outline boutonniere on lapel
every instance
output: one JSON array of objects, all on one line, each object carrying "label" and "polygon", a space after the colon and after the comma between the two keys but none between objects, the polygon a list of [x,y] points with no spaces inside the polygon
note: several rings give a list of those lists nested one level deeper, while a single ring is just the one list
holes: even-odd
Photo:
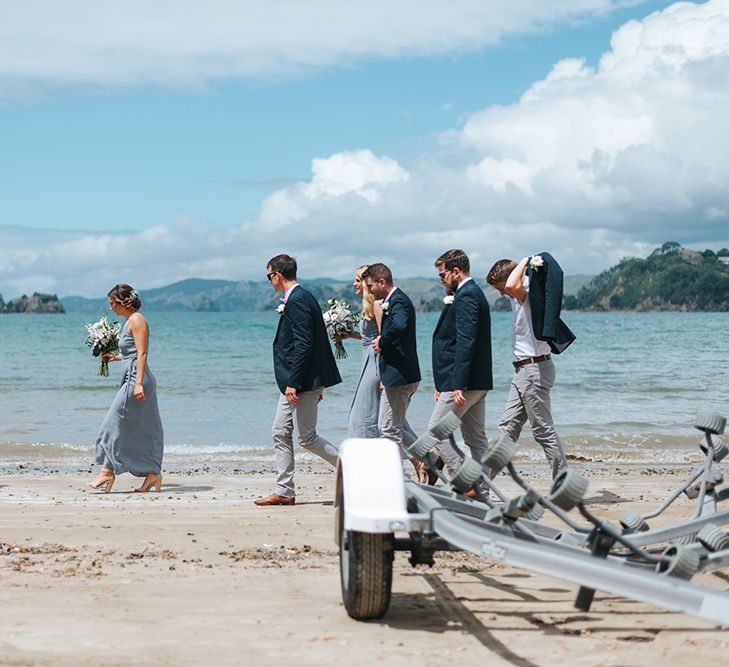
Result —
[{"label": "boutonniere on lapel", "polygon": [[282,298],[282,303],[281,303],[277,306],[276,310],[279,315],[283,315],[285,311],[285,302]]},{"label": "boutonniere on lapel", "polygon": [[383,314],[387,314],[387,313],[389,309],[389,302],[385,302],[382,304],[382,308]]},{"label": "boutonniere on lapel", "polygon": [[544,265],[544,261],[541,255],[535,255],[530,258],[529,263],[530,268],[535,271],[539,271],[537,270]]},{"label": "boutonniere on lapel", "polygon": [[455,296],[456,295],[446,295],[443,299],[443,303],[447,306],[453,304]]}]

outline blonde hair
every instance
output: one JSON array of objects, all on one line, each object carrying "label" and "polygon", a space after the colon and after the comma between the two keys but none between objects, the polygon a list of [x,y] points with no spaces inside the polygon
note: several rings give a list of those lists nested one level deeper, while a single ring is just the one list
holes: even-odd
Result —
[{"label": "blonde hair", "polygon": [[369,265],[362,265],[355,270],[355,274],[361,281],[362,295],[363,299],[362,314],[365,319],[370,320],[374,318],[374,297],[368,290],[365,282],[362,277],[363,274]]}]

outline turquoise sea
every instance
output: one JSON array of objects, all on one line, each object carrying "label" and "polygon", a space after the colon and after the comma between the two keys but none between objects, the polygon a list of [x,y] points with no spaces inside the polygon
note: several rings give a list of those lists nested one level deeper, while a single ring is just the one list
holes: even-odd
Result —
[{"label": "turquoise sea", "polygon": [[[575,344],[555,360],[559,374],[553,395],[553,413],[569,455],[590,460],[678,463],[695,460],[700,433],[692,428],[694,415],[703,408],[729,415],[729,331],[727,314],[719,313],[564,313],[564,318],[577,336]],[[242,462],[252,465],[269,465],[273,460],[270,432],[278,391],[272,376],[271,345],[279,315],[272,313],[146,313],[151,332],[150,364],[156,376],[166,440],[166,464],[182,466]],[[111,364],[111,377],[96,376],[98,362],[84,344],[84,323],[98,318],[84,314],[0,316],[0,464],[5,466],[62,459],[71,462],[90,462],[97,430],[119,382],[120,364]],[[345,438],[347,414],[360,363],[360,342],[346,341],[350,357],[340,362],[343,383],[327,391],[320,407],[319,431],[334,442]],[[511,314],[495,312],[492,316],[495,389],[487,397],[487,431],[494,436],[511,378]],[[417,432],[425,428],[432,406],[433,387],[430,366],[430,339],[438,313],[418,314],[419,348],[423,379],[408,416]],[[530,440],[526,429],[519,455],[525,460],[542,460],[542,453]]]}]

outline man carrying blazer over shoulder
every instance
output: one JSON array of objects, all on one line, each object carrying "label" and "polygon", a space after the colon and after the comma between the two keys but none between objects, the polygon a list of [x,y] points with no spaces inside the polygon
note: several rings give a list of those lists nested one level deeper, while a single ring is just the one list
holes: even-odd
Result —
[{"label": "man carrying blazer over shoulder", "polygon": [[498,428],[516,442],[525,423],[529,421],[535,441],[543,447],[553,479],[567,464],[560,438],[555,429],[551,412],[550,390],[554,384],[556,372],[550,353],[559,354],[575,340],[575,336],[560,318],[563,286],[563,274],[560,266],[548,252],[524,258],[518,264],[508,259],[496,261],[486,279],[501,295],[510,297],[512,312],[512,346],[515,371],[505,409]]},{"label": "man carrying blazer over shoulder", "polygon": [[415,310],[411,301],[403,291],[394,285],[390,269],[382,263],[368,265],[361,278],[375,298],[382,300],[382,319],[380,335],[372,342],[372,346],[379,355],[380,380],[383,387],[378,423],[381,436],[390,439],[402,448],[403,442],[402,433],[408,407],[421,379],[417,350]]},{"label": "man carrying blazer over shoulder", "polygon": [[272,257],[267,266],[267,277],[276,291],[284,295],[278,309],[280,318],[273,346],[274,374],[281,393],[272,430],[278,472],[276,491],[268,496],[254,501],[258,506],[279,505],[293,505],[295,501],[293,432],[296,427],[299,445],[335,466],[339,452],[336,447],[316,433],[318,403],[323,399],[323,389],[341,382],[324,323],[321,309],[315,297],[297,283],[297,264],[294,258],[283,254]]},{"label": "man carrying blazer over shoulder", "polygon": [[[432,362],[436,402],[429,424],[429,429],[443,419],[446,414],[453,412],[460,418],[463,440],[475,460],[480,461],[488,447],[485,429],[485,402],[487,391],[493,388],[492,373],[490,308],[483,292],[470,276],[470,260],[463,250],[453,249],[442,254],[434,263],[446,293],[443,309],[433,334],[432,349]],[[440,441],[438,450],[448,472],[453,475],[462,461],[448,441]]]}]

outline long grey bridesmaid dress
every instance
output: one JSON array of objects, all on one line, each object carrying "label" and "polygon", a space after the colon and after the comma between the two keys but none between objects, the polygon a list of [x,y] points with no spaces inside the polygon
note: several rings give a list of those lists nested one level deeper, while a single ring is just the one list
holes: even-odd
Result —
[{"label": "long grey bridesmaid dress", "polygon": [[[362,357],[362,367],[351,406],[348,419],[348,437],[373,438],[379,438],[378,422],[380,399],[380,381],[378,365],[378,354],[371,346],[372,341],[380,334],[375,319],[362,318],[360,322],[360,331],[363,348]],[[406,421],[403,431],[403,443],[405,447],[409,446],[417,437]]]},{"label": "long grey bridesmaid dress", "polygon": [[142,477],[149,473],[160,474],[164,445],[163,429],[159,413],[156,389],[156,381],[148,365],[145,371],[143,385],[145,400],[141,401],[134,398],[134,390],[137,372],[137,352],[133,336],[128,330],[128,320],[121,331],[119,342],[123,371],[120,387],[102,424],[96,442],[96,463],[113,470],[116,475],[126,472]]}]

